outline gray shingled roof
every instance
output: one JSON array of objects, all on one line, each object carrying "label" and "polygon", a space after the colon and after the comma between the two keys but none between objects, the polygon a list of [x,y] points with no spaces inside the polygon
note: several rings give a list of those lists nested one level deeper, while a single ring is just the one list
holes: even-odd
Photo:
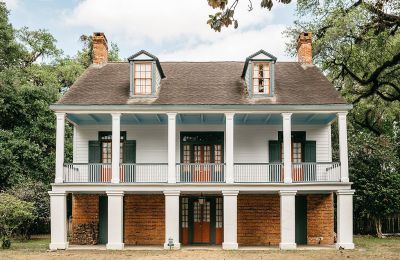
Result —
[{"label": "gray shingled roof", "polygon": [[207,104],[213,105],[226,104],[304,104],[308,105],[325,104],[346,104],[344,100],[318,68],[311,65],[302,65],[296,62],[277,62],[275,68],[275,97],[263,98],[249,98],[245,91],[246,87],[241,76],[244,62],[160,62],[166,77],[161,82],[161,87],[157,98],[129,98],[129,62],[110,62],[103,66],[90,66],[60,100],[57,104],[78,104],[82,105],[117,104]]}]

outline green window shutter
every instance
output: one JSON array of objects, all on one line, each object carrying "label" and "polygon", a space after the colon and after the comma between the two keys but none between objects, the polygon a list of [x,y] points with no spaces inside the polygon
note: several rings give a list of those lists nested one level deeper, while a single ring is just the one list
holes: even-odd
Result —
[{"label": "green window shutter", "polygon": [[269,89],[271,89],[270,94],[272,96],[274,96],[275,90],[275,63],[273,62],[269,63],[271,64],[270,75],[270,82],[271,80],[270,84],[271,88]]},{"label": "green window shutter", "polygon": [[135,163],[136,161],[136,140],[128,140],[125,142],[124,149],[124,155],[123,162],[126,163]]},{"label": "green window shutter", "polygon": [[[101,153],[100,142],[98,141],[89,141],[88,146],[89,156],[88,154],[89,163],[101,163]],[[89,166],[89,182],[99,182],[100,178],[100,171],[101,171],[100,167],[93,166]]]},{"label": "green window shutter", "polygon": [[[316,162],[316,141],[307,141],[305,142],[304,153],[304,161],[307,162]],[[316,181],[317,178],[316,173],[316,165],[312,165],[305,168],[304,176],[305,180],[310,181]]]},{"label": "green window shutter", "polygon": [[[127,140],[124,145],[124,149],[123,160],[124,163],[136,163],[136,141],[134,140]],[[136,166],[131,166],[133,165],[126,167],[124,173],[124,181],[127,182],[135,182],[136,176],[135,177]]]},{"label": "green window shutter", "polygon": [[307,162],[316,162],[316,141],[306,141],[305,144],[305,152],[304,161]]},{"label": "green window shutter", "polygon": [[89,157],[89,163],[99,163],[101,162],[101,158],[100,151],[101,153],[100,146],[100,142],[98,141],[89,141],[89,154],[88,159]]},{"label": "green window shutter", "polygon": [[270,163],[277,162],[281,162],[281,153],[280,148],[281,150],[280,142],[278,141],[270,140],[269,143],[269,161]]}]

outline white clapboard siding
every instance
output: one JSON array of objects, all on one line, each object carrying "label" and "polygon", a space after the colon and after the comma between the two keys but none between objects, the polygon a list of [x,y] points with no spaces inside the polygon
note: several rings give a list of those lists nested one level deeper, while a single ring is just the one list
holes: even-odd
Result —
[{"label": "white clapboard siding", "polygon": [[[268,146],[269,140],[278,140],[278,131],[282,131],[282,127],[278,125],[236,125],[234,131],[234,161],[237,163],[257,163],[269,161]],[[127,131],[127,140],[136,140],[136,159],[137,163],[167,163],[167,125],[121,125],[121,131]],[[332,157],[331,148],[331,129],[330,125],[317,125],[299,126],[295,125],[291,127],[293,131],[306,131],[307,140],[311,140],[316,141],[316,158],[318,162],[330,162]],[[101,125],[96,126],[75,126],[73,142],[74,148],[74,163],[88,163],[88,140],[98,140],[98,131],[111,131],[111,126]],[[180,132],[191,131],[225,131],[225,125],[182,125],[178,124],[176,136],[177,143],[176,148],[176,161],[180,162]]]}]

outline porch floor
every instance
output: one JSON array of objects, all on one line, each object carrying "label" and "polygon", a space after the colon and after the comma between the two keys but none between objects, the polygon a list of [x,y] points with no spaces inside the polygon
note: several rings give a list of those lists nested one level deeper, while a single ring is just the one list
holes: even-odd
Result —
[{"label": "porch floor", "polygon": [[[222,245],[188,245],[186,246],[181,246],[181,250],[185,250],[189,251],[194,250],[208,250],[213,251],[222,250]],[[106,245],[70,245],[67,250],[106,250]],[[334,245],[299,245],[296,250],[336,250]],[[128,245],[124,247],[124,250],[148,251],[157,251],[164,250],[163,246],[136,246]],[[279,246],[239,246],[238,250],[249,251],[256,251],[275,250],[279,250]]]}]

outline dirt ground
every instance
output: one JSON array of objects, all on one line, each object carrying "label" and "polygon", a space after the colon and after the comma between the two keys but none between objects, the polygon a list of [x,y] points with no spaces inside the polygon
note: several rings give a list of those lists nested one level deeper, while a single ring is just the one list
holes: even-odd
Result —
[{"label": "dirt ground", "polygon": [[355,239],[357,249],[342,251],[330,249],[326,250],[304,250],[290,251],[268,250],[246,251],[242,250],[236,251],[210,250],[196,250],[184,249],[177,251],[166,251],[162,250],[156,251],[146,251],[126,250],[122,251],[88,250],[72,250],[51,252],[45,249],[45,244],[49,241],[37,242],[34,244],[26,245],[15,243],[13,249],[9,250],[0,250],[0,259],[66,259],[64,258],[81,260],[86,259],[100,260],[107,259],[183,259],[187,260],[192,259],[202,259],[206,260],[215,259],[290,259],[322,259],[326,260],[331,259],[400,259],[400,239],[396,238],[382,239],[360,237]]}]

